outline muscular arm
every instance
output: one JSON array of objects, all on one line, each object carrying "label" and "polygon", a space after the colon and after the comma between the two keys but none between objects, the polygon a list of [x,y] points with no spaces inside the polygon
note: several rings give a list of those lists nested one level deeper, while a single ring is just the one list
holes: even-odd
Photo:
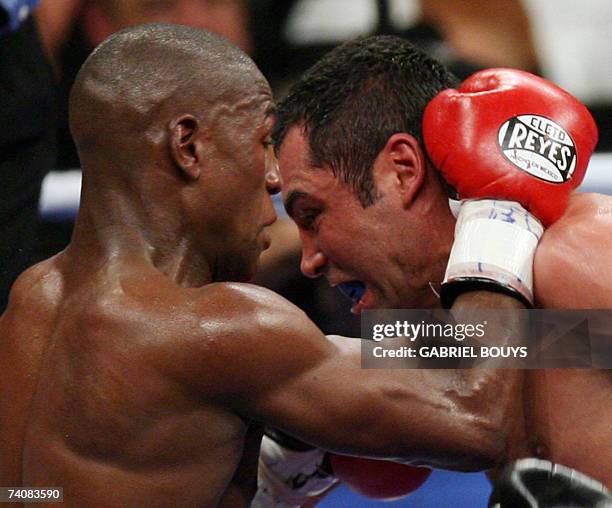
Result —
[{"label": "muscular arm", "polygon": [[[524,426],[523,401],[523,389],[526,371],[517,369],[472,369],[467,371],[463,371],[463,375],[472,376],[475,382],[480,375],[485,384],[480,397],[477,401],[499,432],[499,444],[501,451],[497,459],[504,459],[507,452],[508,440],[512,432],[519,426]],[[525,309],[524,304],[515,298],[503,294],[499,294],[486,291],[476,291],[462,294],[456,299],[452,308],[453,312],[474,309],[492,309],[521,310]],[[526,323],[519,318],[515,322],[496,323],[509,328],[514,336],[526,334]],[[492,321],[497,317],[491,316],[488,320],[490,325],[495,325]],[[513,314],[508,312],[508,319],[512,319]],[[484,336],[485,342],[489,342],[489,337]]]},{"label": "muscular arm", "polygon": [[[198,382],[203,393],[214,394],[218,402],[247,417],[262,421],[325,449],[349,454],[408,458],[410,462],[462,470],[477,470],[491,467],[502,457],[504,449],[503,423],[508,412],[503,406],[517,388],[519,376],[508,376],[507,372],[481,369],[465,370],[395,370],[361,369],[359,343],[352,339],[335,338],[331,342],[311,323],[301,311],[273,293],[252,286],[224,284],[216,301],[225,301],[224,309],[234,310],[233,319],[221,318],[223,334],[212,343],[210,338],[203,341],[211,349],[206,356],[209,360]],[[512,299],[496,295],[475,294],[458,299],[456,306],[487,306],[516,305]],[[234,312],[240,308],[239,319]]]}]

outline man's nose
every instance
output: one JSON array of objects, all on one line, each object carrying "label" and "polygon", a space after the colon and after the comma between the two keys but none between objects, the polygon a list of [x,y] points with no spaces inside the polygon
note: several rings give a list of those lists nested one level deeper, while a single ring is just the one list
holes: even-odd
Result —
[{"label": "man's nose", "polygon": [[269,156],[266,168],[265,178],[266,188],[269,194],[273,195],[278,193],[281,189],[281,181],[277,158],[275,156],[271,150],[272,153]]},{"label": "man's nose", "polygon": [[318,247],[315,239],[310,234],[301,232],[300,234],[302,242],[302,256],[300,266],[302,273],[309,278],[316,278],[321,276],[328,261],[326,256]]}]

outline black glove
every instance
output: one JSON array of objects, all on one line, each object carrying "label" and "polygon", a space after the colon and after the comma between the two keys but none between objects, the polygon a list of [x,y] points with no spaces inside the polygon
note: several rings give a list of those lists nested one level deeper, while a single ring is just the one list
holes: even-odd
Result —
[{"label": "black glove", "polygon": [[612,508],[612,498],[607,488],[601,483],[584,474],[565,466],[534,458],[528,458],[519,460],[509,465],[502,473],[496,482],[489,503],[489,508]]}]

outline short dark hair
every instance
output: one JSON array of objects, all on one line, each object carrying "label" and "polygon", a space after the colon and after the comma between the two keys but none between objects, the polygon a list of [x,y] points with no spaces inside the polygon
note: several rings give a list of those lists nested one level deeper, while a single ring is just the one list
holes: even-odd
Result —
[{"label": "short dark hair", "polygon": [[333,174],[352,186],[364,208],[376,200],[371,169],[375,160],[392,134],[399,132],[409,132],[422,144],[421,122],[425,106],[441,90],[455,86],[458,81],[444,66],[405,40],[394,36],[372,36],[351,41],[332,50],[302,76],[279,106],[276,126],[273,136],[277,151],[290,128],[295,125],[302,124],[310,146],[312,164],[318,167],[329,166]]}]

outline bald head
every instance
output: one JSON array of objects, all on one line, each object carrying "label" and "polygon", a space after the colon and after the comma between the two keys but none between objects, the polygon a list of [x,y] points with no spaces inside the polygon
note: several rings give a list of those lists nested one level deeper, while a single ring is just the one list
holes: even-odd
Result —
[{"label": "bald head", "polygon": [[226,40],[212,33],[184,26],[156,24],[132,27],[114,34],[101,44],[89,57],[78,74],[70,96],[70,126],[81,158],[91,155],[99,156],[110,150],[116,155],[124,143],[146,142],[150,129],[168,120],[174,112],[195,114],[205,121],[206,112],[212,105],[221,101],[230,101],[253,84],[254,80],[264,79],[249,57]]}]

